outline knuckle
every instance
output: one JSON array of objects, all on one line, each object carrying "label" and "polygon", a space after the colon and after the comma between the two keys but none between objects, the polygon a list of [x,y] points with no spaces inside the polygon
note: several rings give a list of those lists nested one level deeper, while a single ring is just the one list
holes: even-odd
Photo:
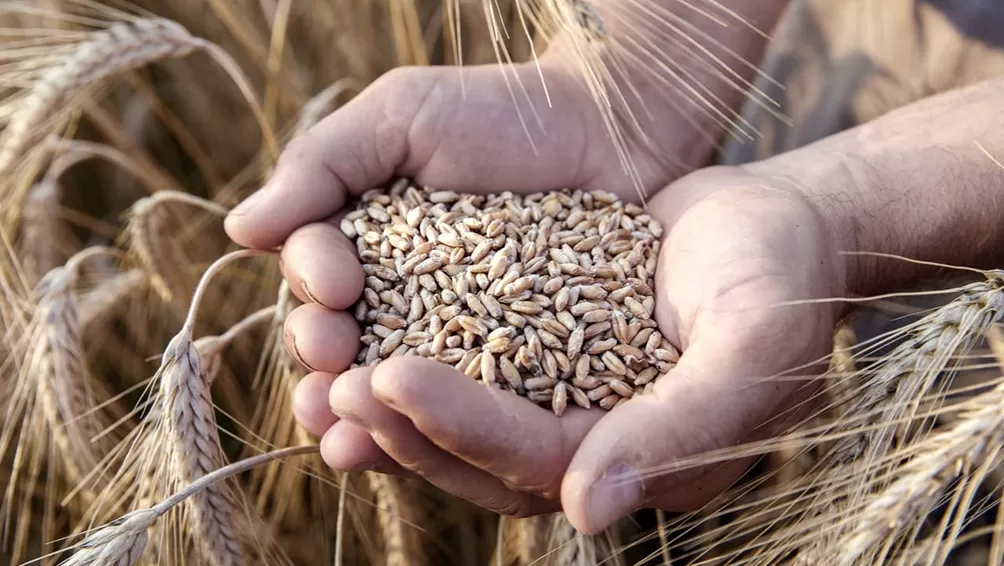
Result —
[{"label": "knuckle", "polygon": [[528,495],[500,492],[482,504],[482,506],[492,511],[504,516],[516,518],[524,518],[533,516],[537,514]]},{"label": "knuckle", "polygon": [[394,147],[403,143],[410,144],[417,127],[424,133],[418,138],[426,138],[435,127],[442,117],[441,110],[447,107],[433,101],[440,101],[435,94],[440,92],[439,86],[444,76],[441,71],[426,67],[404,66],[391,69],[374,82],[374,102],[379,118],[376,122],[375,141],[378,147]]},{"label": "knuckle", "polygon": [[287,143],[279,159],[282,164],[292,165],[300,163],[309,158],[310,154],[317,147],[316,143],[310,141],[311,133],[308,131],[294,137]]},{"label": "knuckle", "polygon": [[[504,479],[501,481],[511,490],[535,495],[548,500],[553,500],[559,498],[560,487],[563,476],[563,470],[559,468],[557,471],[548,471],[542,475],[525,477],[515,481]],[[497,463],[497,469],[507,469],[511,467],[511,461],[502,461]]]}]

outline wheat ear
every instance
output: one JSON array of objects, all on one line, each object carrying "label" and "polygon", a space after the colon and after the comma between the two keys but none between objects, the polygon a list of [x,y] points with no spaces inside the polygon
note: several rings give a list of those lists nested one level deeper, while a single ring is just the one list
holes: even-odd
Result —
[{"label": "wheat ear", "polygon": [[[919,320],[913,327],[908,338],[885,357],[877,368],[865,372],[864,384],[846,410],[840,426],[847,428],[864,427],[864,432],[847,437],[836,444],[830,456],[830,462],[844,462],[849,481],[841,488],[842,497],[836,503],[847,512],[852,512],[868,494],[884,488],[890,477],[885,461],[889,453],[898,447],[909,446],[912,441],[928,432],[931,417],[918,418],[917,413],[932,392],[939,398],[938,386],[947,387],[957,372],[956,364],[968,354],[989,327],[1004,315],[1004,271],[990,271],[985,281],[967,285],[956,299]],[[819,543],[819,556],[829,556],[834,548],[846,548],[846,522],[823,532],[828,536]],[[933,408],[924,406],[928,412]]]},{"label": "wheat ear", "polygon": [[136,268],[116,274],[80,297],[79,324],[81,329],[86,329],[104,321],[120,306],[122,302],[141,290],[148,282],[144,273]]},{"label": "wheat ear", "polygon": [[500,531],[499,536],[502,548],[496,550],[496,557],[501,553],[501,557],[494,560],[495,566],[499,563],[505,566],[529,566],[537,563],[547,552],[546,546],[549,536],[549,529],[548,518],[544,516],[521,518],[511,518],[502,516],[500,520]]},{"label": "wheat ear", "polygon": [[[912,533],[937,505],[948,486],[959,477],[974,473],[973,468],[998,459],[1004,439],[1004,383],[970,401],[962,418],[951,428],[929,436],[910,450],[917,455],[889,474],[897,478],[888,487],[874,496],[860,512],[852,530],[842,544],[837,563],[841,566],[852,566],[861,557],[888,539],[899,535]],[[950,509],[960,520],[964,520],[965,510]]]},{"label": "wheat ear", "polygon": [[[120,449],[129,449],[119,472],[106,487],[104,494],[111,494],[117,502],[132,499],[134,505],[144,506],[184,481],[173,475],[164,480],[165,469],[171,467],[174,451],[169,450],[165,453],[164,446],[173,447],[167,423],[171,416],[165,416],[165,411],[170,408],[161,394],[145,402],[147,412],[140,426],[133,429],[120,445]],[[200,361],[200,378],[207,388],[212,386],[222,367],[224,353],[234,340],[272,316],[275,307],[267,307],[243,319],[219,336],[204,336],[192,342],[190,348],[195,351]],[[156,551],[173,552],[172,548],[158,537],[152,541]],[[105,514],[97,505],[92,511],[95,518]],[[154,379],[163,377],[167,368],[162,365]],[[199,439],[195,442],[204,444],[204,439]]]},{"label": "wheat ear", "polygon": [[133,566],[145,550],[148,540],[148,530],[156,520],[181,503],[196,496],[233,476],[277,459],[313,453],[320,449],[317,445],[281,449],[248,458],[211,471],[150,508],[137,510],[96,529],[82,541],[72,547],[77,552],[60,566]]},{"label": "wheat ear", "polygon": [[583,535],[576,530],[562,512],[556,514],[517,519],[503,518],[499,528],[499,545],[496,549],[496,559],[492,564],[511,566],[593,566],[599,564],[620,565],[624,563],[617,551],[618,545],[616,528],[612,528],[599,535],[591,536]]},{"label": "wheat ear", "polygon": [[29,192],[22,213],[22,221],[20,245],[21,266],[30,282],[38,282],[44,274],[54,269],[59,265],[58,253],[56,243],[63,240],[64,233],[60,221],[60,210],[59,193],[56,184],[43,181],[34,185]]},{"label": "wheat ear", "polygon": [[193,291],[192,281],[184,271],[184,266],[189,265],[179,244],[172,236],[166,204],[171,202],[189,205],[220,217],[227,215],[227,209],[221,205],[189,194],[172,191],[158,191],[152,195],[136,201],[131,208],[126,230],[130,249],[139,264],[149,275],[151,285],[162,301],[173,306],[181,312],[188,311],[187,299]]},{"label": "wheat ear", "polygon": [[[742,551],[744,556],[755,556],[766,563],[776,563],[796,548],[800,560],[807,564],[826,563],[846,542],[853,520],[832,521],[829,517],[853,518],[868,495],[882,490],[890,480],[888,453],[915,440],[927,430],[931,417],[918,414],[923,399],[942,396],[936,389],[940,384],[950,383],[957,370],[956,363],[969,352],[983,332],[1001,316],[1003,272],[986,272],[986,281],[967,285],[955,300],[921,318],[896,334],[906,333],[905,339],[877,363],[873,363],[842,377],[840,372],[824,380],[837,413],[831,423],[820,426],[799,440],[804,445],[823,449],[820,459],[793,484],[786,486],[786,497],[772,497],[762,502],[761,515],[783,513],[783,517],[770,533]],[[866,349],[853,357],[869,354]]]},{"label": "wheat ear", "polygon": [[[9,206],[5,226],[16,225],[25,186],[23,181],[34,177],[39,166],[37,153],[26,160],[22,159],[26,153],[46,149],[38,143],[48,134],[58,131],[67,118],[67,110],[77,103],[81,93],[113,76],[168,58],[184,57],[198,50],[209,53],[239,87],[263,129],[267,144],[272,154],[277,153],[274,137],[246,79],[233,59],[215,44],[193,36],[178,23],[167,19],[151,18],[121,22],[94,33],[73,51],[73,56],[46,71],[33,85],[20,102],[0,137],[0,177],[3,183],[0,198]],[[29,166],[22,171],[19,164],[24,160]]]},{"label": "wheat ear", "polygon": [[373,472],[366,472],[365,475],[374,498],[374,503],[377,509],[377,516],[383,542],[383,566],[421,566],[422,548],[416,529],[412,526],[415,522],[412,512],[415,508],[414,503],[409,500],[401,479]]},{"label": "wheat ear", "polygon": [[[950,383],[977,338],[1004,313],[1004,271],[985,272],[986,281],[965,286],[954,301],[933,311],[902,330],[878,337],[881,344],[889,343],[895,337],[907,336],[890,353],[859,369],[850,365],[860,359],[860,352],[848,360],[834,360],[834,374],[824,376],[825,394],[833,413],[819,426],[802,426],[790,435],[734,450],[724,450],[710,458],[697,458],[659,468],[663,472],[768,452],[792,441],[821,456],[793,482],[755,495],[753,502],[742,502],[731,493],[724,509],[715,511],[720,517],[748,511],[746,519],[732,520],[712,537],[695,538],[698,553],[755,564],[781,564],[795,555],[799,564],[833,564],[833,557],[845,546],[868,496],[884,490],[897,476],[891,471],[909,447],[923,437],[944,396],[940,383]],[[749,534],[752,539],[735,550],[721,551],[720,537],[726,536],[733,540]],[[696,519],[690,519],[684,527],[693,528]]]},{"label": "wheat ear", "polygon": [[[28,468],[28,485],[33,485],[39,472],[38,463],[48,458],[49,486],[58,479],[64,479],[80,488],[88,477],[88,473],[98,465],[107,453],[108,443],[96,441],[104,429],[104,411],[99,410],[98,398],[106,398],[104,390],[97,390],[84,358],[75,287],[82,263],[98,255],[116,253],[108,248],[94,247],[83,250],[44,276],[36,288],[36,304],[26,331],[15,345],[15,366],[19,374],[9,385],[7,409],[0,438],[0,455],[5,455],[15,442],[14,465],[4,499],[8,524],[21,478],[22,467]],[[16,529],[29,526],[22,515]],[[89,499],[93,491],[85,489],[81,492]]]},{"label": "wheat ear", "polygon": [[[20,158],[33,147],[37,147],[48,133],[57,131],[65,117],[62,113],[82,91],[114,75],[144,66],[167,57],[184,57],[203,46],[205,42],[193,37],[177,23],[163,19],[139,19],[132,22],[118,24],[93,34],[90,39],[81,43],[70,57],[61,64],[50,69],[35,82],[11,117],[0,139],[0,177],[7,178],[17,169]],[[17,202],[19,195],[4,191],[6,202]]]},{"label": "wheat ear", "polygon": [[[172,340],[164,354],[158,379],[161,428],[167,439],[172,483],[188,485],[223,465],[225,458],[219,438],[209,381],[204,371],[200,354],[193,342],[195,315],[212,277],[230,261],[256,253],[242,250],[224,256],[207,269],[194,295],[188,317],[182,329]],[[222,482],[208,487],[187,500],[186,510],[205,559],[214,566],[237,566],[247,563],[236,526],[243,522],[241,516],[244,506],[239,501],[238,493],[226,483]]]},{"label": "wheat ear", "polygon": [[[164,400],[164,410],[161,414],[166,426],[172,483],[183,486],[196,480],[224,464],[225,459],[218,435],[214,409],[199,354],[193,344],[190,334],[185,331],[174,338],[164,354],[162,365],[163,371],[159,377],[160,394]],[[222,482],[201,491],[186,502],[186,509],[190,518],[192,531],[200,545],[204,559],[214,566],[235,566],[246,563],[238,535],[234,529],[239,511],[235,492]]]},{"label": "wheat ear", "polygon": [[[213,348],[229,340],[226,335],[202,340],[204,352],[200,352],[193,339],[196,313],[206,294],[209,280],[228,263],[238,258],[269,253],[243,250],[229,254],[217,260],[205,272],[195,291],[185,324],[165,349],[160,366],[152,381],[156,388],[152,397],[146,403],[150,410],[140,427],[132,431],[127,439],[131,446],[119,445],[128,451],[118,474],[102,494],[113,500],[131,496],[136,506],[144,507],[164,494],[196,481],[210,471],[223,465],[225,457],[220,444],[210,386],[216,353]],[[183,516],[173,518],[162,532],[169,537],[182,540],[153,540],[164,553],[189,552],[193,542],[205,561],[215,566],[242,564],[245,560],[242,542],[254,542],[236,536],[253,530],[244,513],[246,506],[240,493],[224,482],[205,489],[185,503]],[[210,361],[209,368],[203,366],[203,359]],[[171,563],[182,559],[166,557]],[[172,525],[178,520],[185,521],[183,525]]]}]

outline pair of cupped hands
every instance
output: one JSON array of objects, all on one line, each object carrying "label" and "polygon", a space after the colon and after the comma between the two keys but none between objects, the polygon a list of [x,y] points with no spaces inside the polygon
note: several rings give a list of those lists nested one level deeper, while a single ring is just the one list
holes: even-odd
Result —
[{"label": "pair of cupped hands", "polygon": [[[570,187],[609,190],[628,201],[640,202],[586,89],[558,66],[537,67],[527,63],[516,70],[541,120],[535,123],[524,99],[513,99],[500,66],[394,69],[286,147],[269,182],[229,214],[225,228],[235,243],[252,248],[281,248],[282,273],[303,304],[289,315],[285,328],[286,348],[311,372],[299,383],[292,406],[301,425],[321,437],[323,460],[336,470],[369,470],[425,480],[450,493],[504,515],[523,516],[562,511],[579,531],[595,534],[636,509],[693,510],[721,492],[743,472],[749,460],[736,460],[665,473],[659,471],[680,459],[766,437],[796,416],[808,393],[803,380],[770,378],[823,357],[830,347],[836,312],[831,304],[810,301],[842,294],[844,277],[834,233],[804,190],[748,168],[710,167],[676,178],[677,166],[696,168],[712,149],[694,150],[701,133],[681,127],[689,123],[666,109],[666,124],[657,116],[644,129],[654,133],[651,145],[633,144],[631,158],[642,174],[649,210],[665,227],[656,277],[656,320],[663,335],[683,353],[677,366],[657,381],[652,393],[636,397],[610,411],[570,407],[562,418],[517,396],[480,385],[448,365],[415,357],[393,358],[371,368],[348,369],[359,348],[360,330],[350,311],[363,292],[364,276],[353,245],[339,230],[336,217],[354,197],[399,175],[433,187],[468,192],[510,191],[529,193]],[[530,144],[517,112],[517,101],[535,144]],[[542,91],[546,83],[553,105],[548,108]]]}]

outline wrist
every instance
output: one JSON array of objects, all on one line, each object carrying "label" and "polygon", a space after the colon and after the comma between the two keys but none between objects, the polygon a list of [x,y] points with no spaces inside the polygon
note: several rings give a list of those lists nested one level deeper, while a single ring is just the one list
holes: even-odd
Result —
[{"label": "wrist", "polygon": [[[926,262],[988,269],[1004,258],[1004,228],[999,220],[1004,213],[1004,199],[999,198],[1004,182],[1004,171],[981,148],[1004,158],[1004,80],[998,79],[930,98],[894,111],[869,123],[801,148],[748,166],[749,171],[795,188],[819,208],[840,251],[893,255]],[[873,255],[842,255],[850,294],[869,295],[893,291],[913,279],[941,275],[947,269]]]}]

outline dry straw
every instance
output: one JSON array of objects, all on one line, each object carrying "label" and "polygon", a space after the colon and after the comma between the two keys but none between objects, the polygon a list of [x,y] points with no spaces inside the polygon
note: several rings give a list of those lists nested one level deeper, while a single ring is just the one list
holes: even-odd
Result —
[{"label": "dry straw", "polygon": [[358,364],[372,365],[393,356],[416,355],[447,363],[486,385],[517,393],[562,415],[568,406],[611,408],[651,389],[657,377],[672,368],[680,355],[662,336],[655,319],[654,279],[662,226],[639,206],[622,203],[611,193],[571,191],[525,196],[504,193],[487,197],[416,187],[402,179],[387,192],[366,192],[357,210],[349,213],[341,223],[342,231],[356,242],[366,279],[363,297],[354,310],[364,329]]}]

